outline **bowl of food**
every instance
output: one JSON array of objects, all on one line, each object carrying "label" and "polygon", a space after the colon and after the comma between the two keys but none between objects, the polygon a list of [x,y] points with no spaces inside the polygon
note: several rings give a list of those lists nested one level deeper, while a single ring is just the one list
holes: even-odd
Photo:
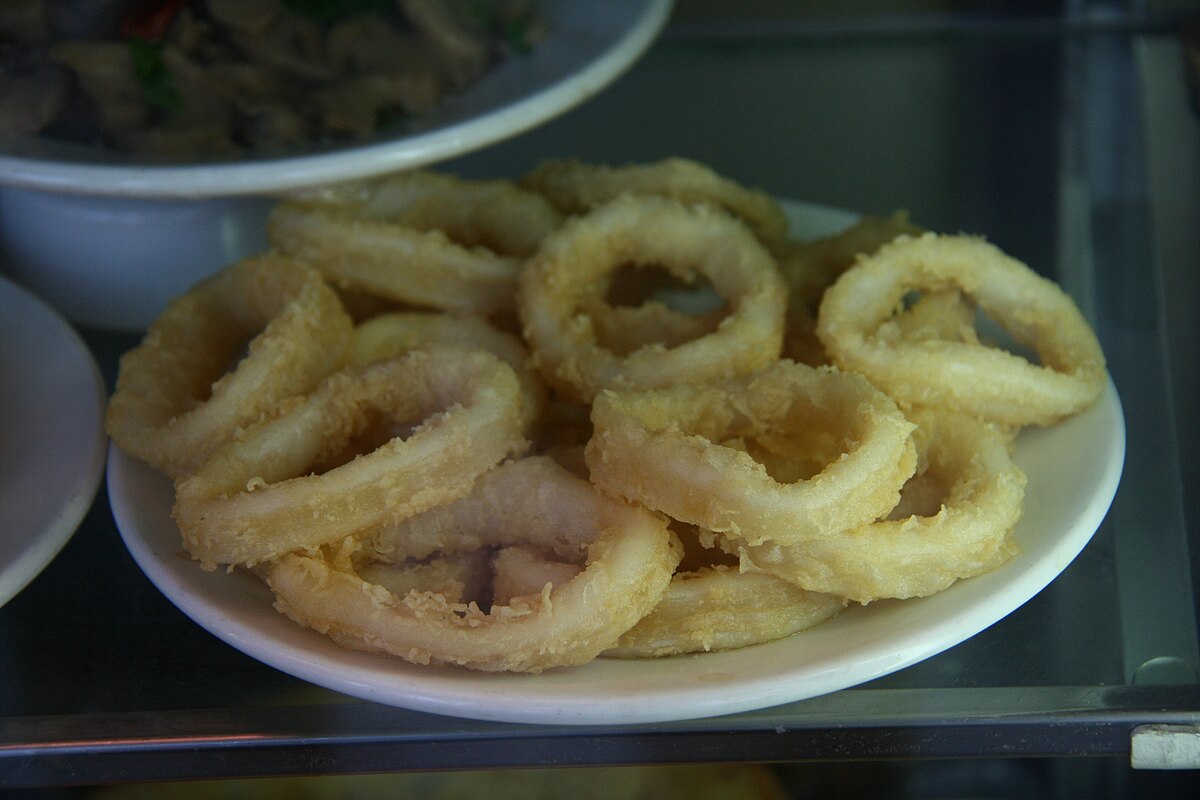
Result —
[{"label": "bowl of food", "polygon": [[262,219],[274,198],[291,191],[433,164],[517,135],[579,104],[615,80],[645,51],[667,20],[671,0],[618,0],[600,5],[579,0],[465,0],[447,3],[424,0],[251,0],[20,0],[0,8],[0,236],[4,269],[80,324],[139,330],[160,311],[165,300],[231,260],[261,248]]}]

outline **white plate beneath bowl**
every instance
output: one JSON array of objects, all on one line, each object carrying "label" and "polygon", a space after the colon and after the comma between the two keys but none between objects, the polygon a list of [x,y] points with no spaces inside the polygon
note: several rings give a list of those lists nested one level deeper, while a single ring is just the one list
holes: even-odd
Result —
[{"label": "white plate beneath bowl", "polygon": [[0,545],[0,607],[13,597],[48,565],[74,533],[93,500],[103,473],[105,445],[102,418],[106,392],[97,366],[87,346],[62,318],[25,290],[0,277]]},{"label": "white plate beneath bowl", "polygon": [[[1024,515],[1014,533],[1023,551],[997,571],[958,583],[931,597],[853,607],[814,629],[777,642],[734,651],[647,661],[598,660],[583,666],[535,675],[487,674],[462,669],[418,667],[394,659],[346,650],[319,634],[298,627],[273,609],[271,592],[257,580],[243,573],[205,572],[183,551],[178,530],[170,517],[173,487],[164,477],[112,447],[109,458],[108,486],[112,508],[126,545],[149,579],[188,616],[230,645],[271,666],[315,684],[359,698],[411,709],[466,718],[545,724],[629,724],[700,718],[763,708],[817,696],[869,681],[930,657],[982,631],[1026,602],[1058,576],[1092,538],[1112,502],[1123,467],[1126,431],[1120,401],[1111,382],[1096,406],[1051,429],[1028,429],[1020,437],[1015,459],[1028,476]],[[836,231],[856,219],[847,212],[817,206],[788,203],[796,236],[813,237]]]},{"label": "white plate beneath bowl", "polygon": [[462,94],[448,98],[442,106],[422,118],[420,131],[370,144],[290,157],[180,166],[156,166],[133,162],[129,158],[34,137],[3,141],[0,157],[0,183],[27,188],[69,193],[171,198],[198,198],[285,191],[423,166],[476,150],[534,127],[588,99],[623,74],[651,44],[669,17],[672,0],[542,0],[541,11],[549,33],[527,56],[507,60]]}]

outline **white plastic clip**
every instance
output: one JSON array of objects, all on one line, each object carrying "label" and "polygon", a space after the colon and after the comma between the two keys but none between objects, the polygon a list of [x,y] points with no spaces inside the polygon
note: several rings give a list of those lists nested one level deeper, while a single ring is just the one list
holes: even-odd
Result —
[{"label": "white plastic clip", "polygon": [[1167,770],[1200,768],[1200,725],[1147,724],[1136,727],[1132,732],[1131,751],[1131,766],[1136,769],[1154,769]]}]

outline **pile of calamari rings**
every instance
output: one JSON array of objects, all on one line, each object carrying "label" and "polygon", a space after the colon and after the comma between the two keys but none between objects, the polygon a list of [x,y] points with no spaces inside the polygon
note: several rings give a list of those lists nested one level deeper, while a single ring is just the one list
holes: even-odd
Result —
[{"label": "pile of calamari rings", "polygon": [[245,570],[270,586],[279,612],[345,646],[425,664],[532,673],[607,658],[647,658],[742,647],[790,636],[829,619],[850,604],[925,596],[1002,565],[1018,550],[1011,534],[1021,515],[1026,479],[1010,456],[1021,427],[1052,425],[1096,402],[1107,380],[1104,356],[1088,323],[1065,292],[979,237],[923,232],[902,213],[863,219],[842,233],[814,241],[792,240],[778,202],[687,160],[616,167],[550,160],[517,180],[471,181],[423,170],[313,191],[280,201],[269,220],[270,251],[230,266],[171,303],[122,362],[106,425],[115,444],[174,480],[173,518],[199,567]]}]

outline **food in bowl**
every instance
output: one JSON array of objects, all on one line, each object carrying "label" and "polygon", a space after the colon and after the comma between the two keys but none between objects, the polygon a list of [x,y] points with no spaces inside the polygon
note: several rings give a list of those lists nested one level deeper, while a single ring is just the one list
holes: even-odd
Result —
[{"label": "food in bowl", "polygon": [[368,140],[404,126],[477,81],[500,61],[530,50],[540,37],[541,23],[533,0],[52,0],[14,0],[0,6],[0,135],[37,135],[109,149],[154,162],[177,162],[291,154]]}]

